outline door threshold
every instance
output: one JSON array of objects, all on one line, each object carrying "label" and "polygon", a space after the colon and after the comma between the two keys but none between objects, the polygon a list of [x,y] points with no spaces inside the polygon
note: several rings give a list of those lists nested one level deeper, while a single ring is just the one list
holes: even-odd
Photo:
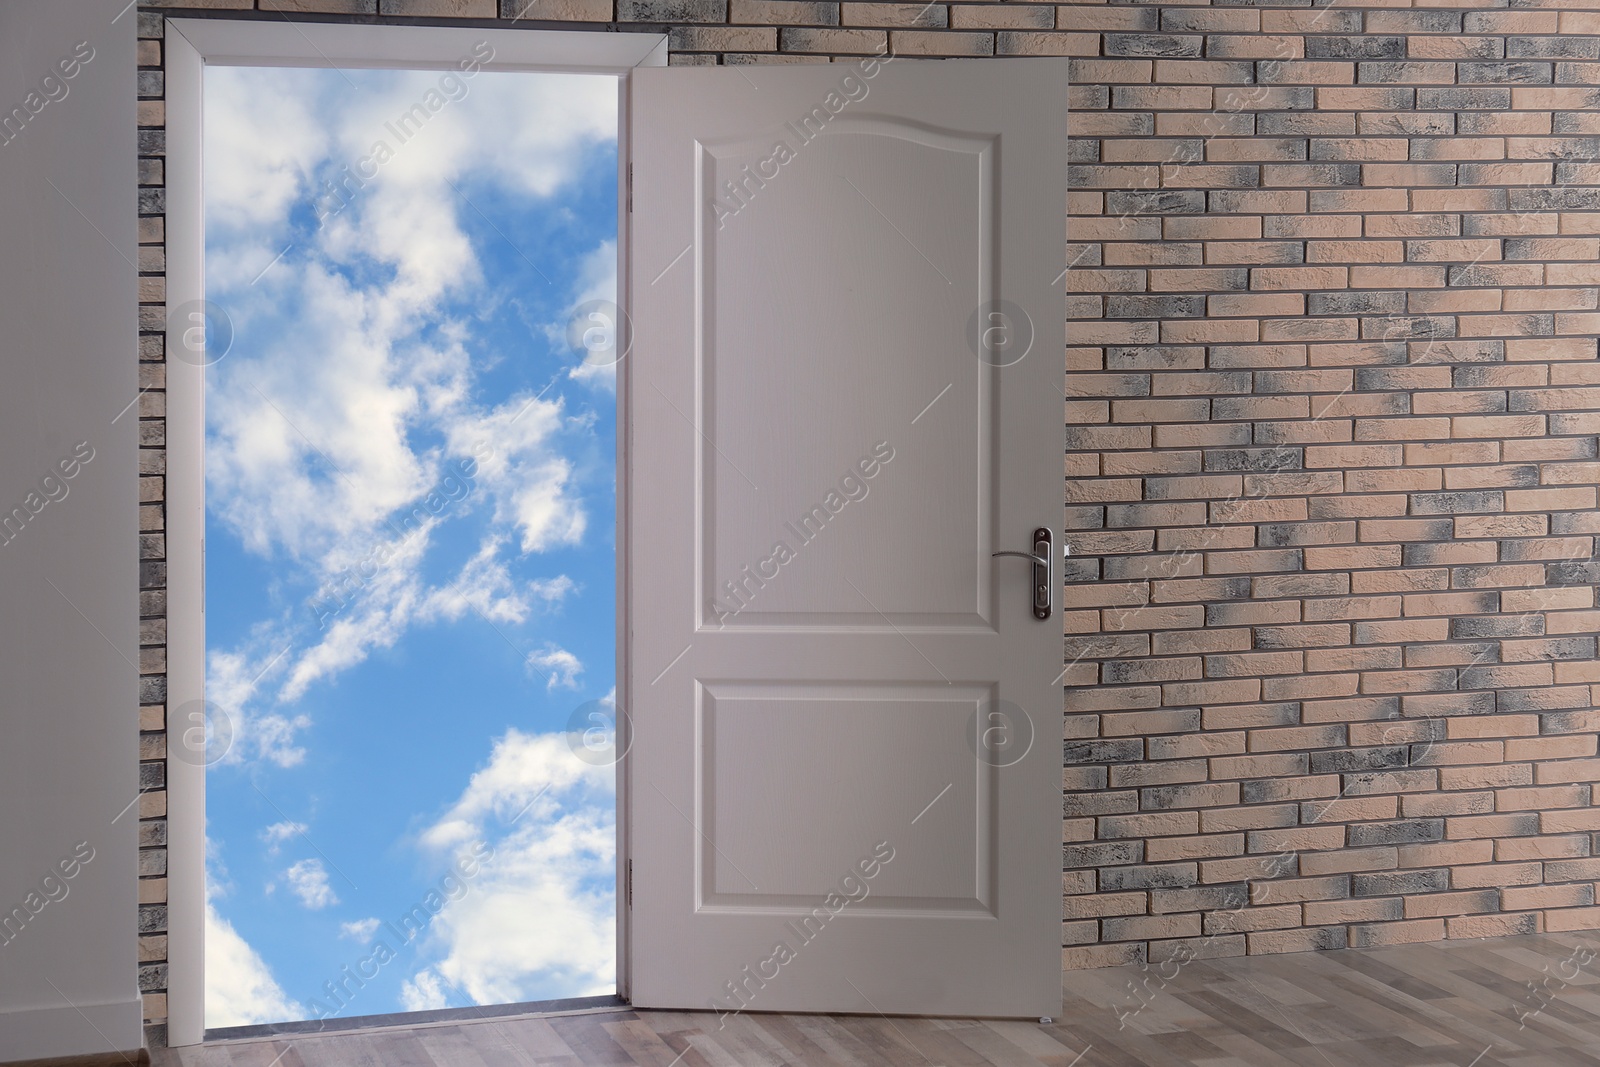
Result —
[{"label": "door threshold", "polygon": [[285,1037],[303,1038],[361,1030],[407,1030],[520,1017],[546,1017],[628,1011],[632,1006],[617,994],[497,1005],[369,1015],[207,1029],[202,1042],[207,1045]]}]

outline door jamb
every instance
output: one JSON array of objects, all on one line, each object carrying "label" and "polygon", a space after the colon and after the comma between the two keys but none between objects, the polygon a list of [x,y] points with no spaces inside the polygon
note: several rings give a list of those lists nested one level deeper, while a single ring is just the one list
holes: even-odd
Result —
[{"label": "door jamb", "polygon": [[[481,66],[488,71],[550,71],[611,74],[618,76],[618,305],[629,308],[631,234],[628,195],[630,73],[635,67],[667,65],[668,40],[665,34],[548,29],[437,27],[168,18],[165,23],[166,119],[166,272],[168,309],[204,299],[201,179],[202,77],[205,65],[292,66],[326,68],[447,69],[486,37],[494,41],[495,56]],[[174,758],[175,743],[184,744],[186,724],[174,719],[170,711],[196,705],[205,693],[203,402],[203,370],[182,356],[180,337],[166,334],[167,735],[168,849],[168,1044],[174,1046],[199,1044],[204,1037],[205,761]],[[629,708],[628,547],[630,539],[626,484],[629,417],[628,361],[617,366],[617,707]],[[630,806],[625,776],[617,766],[617,976],[619,996],[629,996],[627,841]],[[616,752],[627,752],[626,715],[617,715]],[[618,349],[626,354],[630,331],[625,317],[619,324]]]}]

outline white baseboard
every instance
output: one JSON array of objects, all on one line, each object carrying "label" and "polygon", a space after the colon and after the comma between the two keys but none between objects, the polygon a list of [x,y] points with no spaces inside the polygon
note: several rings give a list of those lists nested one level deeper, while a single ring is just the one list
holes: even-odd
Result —
[{"label": "white baseboard", "polygon": [[140,1048],[143,1043],[143,1013],[141,999],[136,995],[129,999],[110,1003],[0,1011],[0,1061],[36,1059],[122,1051]]}]

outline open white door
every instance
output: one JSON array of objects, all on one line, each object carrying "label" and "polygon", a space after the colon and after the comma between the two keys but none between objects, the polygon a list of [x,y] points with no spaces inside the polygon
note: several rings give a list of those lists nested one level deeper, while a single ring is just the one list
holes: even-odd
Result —
[{"label": "open white door", "polygon": [[1040,528],[1061,555],[1064,306],[1057,280],[1065,247],[1065,60],[1023,59],[637,71],[632,87],[633,344],[628,366],[627,523],[630,717],[631,999],[637,1007],[1016,1016],[1056,1015],[1060,1007],[1061,624],[1051,608],[1061,570],[992,553],[1033,549]]}]

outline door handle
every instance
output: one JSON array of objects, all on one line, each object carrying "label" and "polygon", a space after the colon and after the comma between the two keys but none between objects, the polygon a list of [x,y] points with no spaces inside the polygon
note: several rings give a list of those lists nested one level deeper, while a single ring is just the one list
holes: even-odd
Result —
[{"label": "door handle", "polygon": [[1053,538],[1050,530],[1046,528],[1036,528],[1032,536],[1033,552],[1003,551],[991,553],[992,557],[1017,557],[1029,560],[1031,564],[1030,600],[1033,614],[1036,619],[1045,620],[1051,616],[1053,600],[1053,584],[1051,572],[1051,549]]},{"label": "door handle", "polygon": [[992,557],[1016,557],[1028,559],[1041,566],[1048,566],[1048,562],[1046,558],[1032,553],[1016,551],[1002,551],[992,553]]}]

